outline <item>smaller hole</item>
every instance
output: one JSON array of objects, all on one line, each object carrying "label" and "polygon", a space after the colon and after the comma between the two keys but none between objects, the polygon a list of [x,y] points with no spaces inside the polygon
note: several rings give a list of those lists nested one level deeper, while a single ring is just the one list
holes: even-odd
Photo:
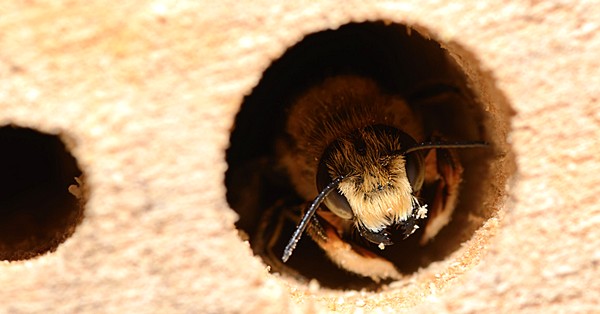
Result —
[{"label": "smaller hole", "polygon": [[68,151],[58,136],[41,133],[31,129],[6,126],[0,128],[0,146],[2,150],[0,157],[0,225],[0,260],[19,260],[28,259],[53,250],[73,233],[76,226],[81,220],[83,215],[83,204],[69,191],[69,186],[77,184],[74,178],[82,175],[75,159]]}]

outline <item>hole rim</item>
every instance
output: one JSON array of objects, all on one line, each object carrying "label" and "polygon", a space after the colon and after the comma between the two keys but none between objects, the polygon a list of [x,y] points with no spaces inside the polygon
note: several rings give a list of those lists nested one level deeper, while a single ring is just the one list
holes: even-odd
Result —
[{"label": "hole rim", "polygon": [[[5,165],[0,167],[6,169],[6,162],[20,162],[15,169],[12,178],[28,181],[7,192],[7,187],[10,183],[6,179],[0,180],[0,186],[3,190],[4,206],[0,213],[3,218],[0,224],[0,260],[10,262],[30,260],[54,252],[68,239],[72,236],[84,218],[87,193],[83,193],[85,184],[84,171],[77,158],[73,153],[74,142],[66,132],[46,132],[34,127],[11,123],[0,125],[0,144],[11,145],[0,158]],[[26,161],[27,162],[47,163],[46,172],[28,169]],[[17,156],[10,156],[11,150],[20,153],[31,153],[32,157],[25,155],[17,161]],[[31,164],[30,168],[40,170],[39,165]],[[12,230],[5,226],[14,223]],[[75,176],[81,181],[76,182]],[[73,194],[79,192],[78,197]]]},{"label": "hole rim", "polygon": [[[455,41],[443,42],[431,34],[435,33],[424,27],[411,25],[410,27],[400,22],[394,22],[393,25],[403,27],[417,33],[421,36],[438,44],[440,47],[455,64],[460,74],[465,76],[465,86],[477,105],[476,109],[485,114],[491,107],[497,111],[496,119],[490,122],[490,116],[483,114],[481,125],[485,139],[492,144],[492,149],[487,153],[490,163],[486,166],[490,176],[501,172],[493,163],[499,163],[503,165],[504,174],[501,182],[488,189],[484,194],[483,201],[479,202],[482,206],[490,209],[481,222],[471,230],[469,236],[455,243],[455,247],[444,254],[444,258],[431,260],[424,266],[420,266],[406,275],[406,279],[420,272],[422,267],[427,268],[435,263],[446,262],[450,259],[457,259],[457,253],[467,250],[461,247],[475,237],[477,232],[483,230],[488,220],[499,218],[509,192],[505,187],[512,179],[516,172],[513,152],[508,140],[512,109],[504,94],[495,86],[492,74],[484,72],[482,66],[474,54]],[[374,24],[390,24],[382,21],[371,21],[367,22],[351,22],[334,29],[326,29],[308,34],[298,42],[287,48],[283,54],[272,62],[262,74],[261,78],[244,99],[234,121],[234,129],[230,135],[230,146],[226,153],[226,161],[229,167],[226,173],[227,200],[230,206],[238,215],[243,216],[230,199],[231,183],[231,177],[230,173],[232,166],[230,154],[235,154],[236,148],[233,134],[237,131],[240,116],[249,105],[248,100],[263,83],[266,74],[276,63],[285,58],[288,52],[304,42],[308,37],[325,32],[335,32],[349,25]],[[383,281],[382,283],[371,285],[365,285],[358,288],[350,286],[338,287],[320,284],[331,289],[379,290],[391,281]],[[243,227],[242,216],[235,226],[240,232],[249,235],[247,229]],[[486,82],[473,83],[473,75]],[[492,201],[488,202],[490,193],[495,193],[496,197]],[[494,126],[502,125],[503,131],[496,132]],[[495,97],[490,98],[485,92],[494,91]],[[461,153],[461,160],[468,157]],[[251,244],[252,244],[252,236],[248,236]],[[263,262],[267,263],[263,257],[259,255]],[[314,278],[306,278],[307,282]],[[270,121],[278,120],[271,117]],[[384,86],[384,91],[390,88]],[[452,219],[454,220],[456,215],[456,211]],[[466,63],[469,70],[464,67]]]}]

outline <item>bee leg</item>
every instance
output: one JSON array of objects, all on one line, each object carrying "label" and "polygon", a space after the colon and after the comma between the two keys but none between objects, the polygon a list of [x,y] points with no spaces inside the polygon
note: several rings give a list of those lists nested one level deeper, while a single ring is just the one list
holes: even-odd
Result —
[{"label": "bee leg", "polygon": [[255,254],[260,255],[272,271],[288,274],[302,281],[303,277],[298,272],[289,267],[280,260],[281,252],[275,252],[276,244],[281,241],[282,231],[286,223],[292,222],[294,225],[300,220],[300,206],[291,206],[283,200],[279,200],[272,206],[265,211],[261,219],[252,242],[252,246]]},{"label": "bee leg", "polygon": [[308,228],[308,233],[311,237],[327,255],[330,259],[342,269],[366,277],[370,277],[373,281],[378,282],[383,279],[400,279],[402,276],[391,262],[358,245],[354,245],[342,239],[342,231],[354,226],[352,222],[347,220],[342,219],[338,216],[328,211],[318,212],[320,218],[318,225],[324,236],[318,235],[315,231],[316,229],[312,223]]},{"label": "bee leg", "polygon": [[315,215],[311,217],[311,222],[308,227],[308,231],[310,235],[313,239],[316,237],[320,239],[322,241],[327,241],[328,239],[326,232],[319,220],[319,218]]},{"label": "bee leg", "polygon": [[429,202],[428,214],[429,218],[423,235],[420,242],[423,245],[432,239],[450,220],[458,199],[458,192],[462,176],[463,169],[458,160],[457,156],[452,150],[444,149],[432,149],[425,158],[425,185],[431,186],[433,190],[433,199]]}]

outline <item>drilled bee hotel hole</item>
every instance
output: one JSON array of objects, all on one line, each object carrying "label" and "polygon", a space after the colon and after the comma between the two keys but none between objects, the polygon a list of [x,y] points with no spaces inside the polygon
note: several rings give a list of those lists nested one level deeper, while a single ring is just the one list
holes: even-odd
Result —
[{"label": "drilled bee hotel hole", "polygon": [[[502,97],[491,99],[493,85],[478,76],[477,67],[464,50],[450,48],[403,25],[374,22],[348,25],[306,36],[301,42],[290,48],[264,72],[260,82],[245,100],[237,117],[227,156],[229,168],[226,174],[227,198],[231,206],[240,216],[237,226],[248,237],[254,251],[276,272],[302,279],[317,279],[323,286],[335,288],[373,289],[447,258],[475,233],[500,208],[507,178],[512,168],[506,141],[509,117]],[[297,225],[313,200],[330,182],[339,182],[320,205],[288,261],[282,262],[283,252]],[[439,146],[454,143],[464,144],[465,148],[437,147],[407,153],[428,140]]]},{"label": "drilled bee hotel hole", "polygon": [[59,137],[38,132],[33,129],[5,126],[0,128],[0,146],[2,150],[0,157],[0,224],[0,260],[21,260],[30,258],[53,250],[73,233],[75,227],[82,219],[83,209],[79,200],[68,190],[72,184],[71,192],[78,194],[77,183],[74,178],[82,175],[74,157],[69,153]]}]

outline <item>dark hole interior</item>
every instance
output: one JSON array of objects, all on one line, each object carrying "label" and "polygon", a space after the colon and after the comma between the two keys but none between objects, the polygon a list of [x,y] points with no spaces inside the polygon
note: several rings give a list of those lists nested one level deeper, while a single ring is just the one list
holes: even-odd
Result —
[{"label": "dark hole interior", "polygon": [[[302,41],[290,48],[265,71],[260,82],[246,98],[236,119],[227,156],[229,168],[226,174],[227,197],[231,207],[241,216],[236,226],[247,235],[256,254],[261,255],[274,271],[308,279],[316,278],[324,287],[347,289],[376,289],[386,282],[376,282],[340,269],[330,262],[317,245],[306,235],[300,241],[292,259],[282,268],[280,263],[257,249],[257,242],[264,243],[271,233],[276,233],[277,217],[285,216],[278,210],[294,207],[280,204],[298,204],[304,201],[294,192],[286,173],[282,171],[274,157],[274,148],[277,138],[283,137],[288,108],[295,98],[309,87],[331,76],[347,74],[361,75],[374,79],[386,93],[404,96],[410,105],[423,113],[425,125],[436,130],[446,138],[458,140],[491,140],[486,129],[485,112],[467,83],[466,75],[438,42],[402,25],[373,22],[346,25],[336,30],[328,30],[306,36]],[[390,260],[401,273],[409,274],[436,261],[442,260],[460,247],[493,212],[485,203],[482,183],[491,180],[489,163],[494,157],[494,142],[488,150],[461,150],[458,154],[465,169],[459,203],[450,222],[428,245],[418,245],[418,235],[390,246],[380,253]],[[279,257],[294,228],[292,223],[281,225],[280,237],[268,246],[274,247],[275,257]],[[273,208],[277,208],[268,222],[262,217]]]},{"label": "dark hole interior", "polygon": [[34,257],[54,249],[73,233],[75,227],[82,219],[83,209],[79,200],[68,191],[69,185],[76,184],[74,177],[80,176],[81,172],[74,157],[68,152],[64,144],[57,136],[41,133],[31,129],[6,126],[0,128],[0,146],[2,150],[0,157],[0,213],[0,260],[21,260]]}]

